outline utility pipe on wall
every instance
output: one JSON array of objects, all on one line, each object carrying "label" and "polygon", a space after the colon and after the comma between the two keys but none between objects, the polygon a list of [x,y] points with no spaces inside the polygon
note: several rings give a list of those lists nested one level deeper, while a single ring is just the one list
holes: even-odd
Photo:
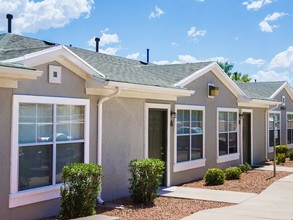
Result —
[{"label": "utility pipe on wall", "polygon": [[[121,91],[120,87],[116,87],[116,91],[109,95],[100,99],[99,100],[97,104],[98,106],[98,142],[97,159],[97,163],[98,165],[102,165],[102,127],[103,113],[102,115],[103,109],[103,103],[118,95]],[[98,201],[101,204],[105,203],[104,202],[101,197],[101,192],[99,192]]]}]

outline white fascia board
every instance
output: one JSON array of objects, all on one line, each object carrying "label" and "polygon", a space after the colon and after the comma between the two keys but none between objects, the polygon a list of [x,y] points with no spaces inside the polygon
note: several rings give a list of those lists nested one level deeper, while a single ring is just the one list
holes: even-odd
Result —
[{"label": "white fascia board", "polygon": [[245,94],[243,92],[233,81],[222,69],[216,62],[214,62],[197,71],[192,74],[184,79],[173,85],[183,87],[195,80],[201,76],[211,71],[217,76],[220,81],[222,81],[225,86],[237,97],[245,96]]},{"label": "white fascia board", "polygon": [[100,72],[78,56],[65,46],[61,45],[60,45],[53,47],[39,51],[24,55],[24,56],[19,57],[11,59],[5,60],[5,62],[11,62],[20,63],[24,64],[28,66],[35,66],[49,61],[56,60],[56,57],[58,57],[62,56],[69,60],[78,66],[87,73],[92,76],[96,74],[98,74],[101,78],[105,78],[105,75]]},{"label": "white fascia board", "polygon": [[21,68],[8,67],[0,66],[0,78],[2,79],[21,80],[35,80],[35,79],[43,74],[43,72],[38,70],[23,69]]},{"label": "white fascia board", "polygon": [[172,88],[168,88],[153,86],[142,85],[126,83],[117,82],[109,81],[107,86],[105,86],[105,88],[109,88],[118,87],[122,88],[123,90],[127,90],[143,92],[158,93],[166,94],[170,95],[181,96],[191,96],[196,91],[192,90],[188,90]]},{"label": "white fascia board", "polygon": [[97,72],[99,76],[100,75],[102,78],[106,78],[104,74],[97,70],[92,66],[77,55],[68,48],[66,46],[62,46],[64,49],[74,57],[77,59],[86,66],[93,70],[93,72],[94,70],[96,74]]},{"label": "white fascia board", "polygon": [[183,87],[190,83],[204,74],[210,71],[215,65],[215,63],[212,63],[208,65],[201,69],[197,71],[185,78],[178,82],[179,83],[174,84],[174,86],[178,86]]},{"label": "white fascia board", "polygon": [[285,82],[279,89],[274,92],[270,98],[274,98],[284,89],[286,90],[289,95],[292,101],[293,99],[293,92],[291,88],[288,83],[289,82]]},{"label": "white fascia board", "polygon": [[272,94],[270,98],[273,99],[282,89],[286,86],[287,82],[286,82],[281,86]]},{"label": "white fascia board", "polygon": [[251,99],[251,100],[247,102],[248,101],[239,101],[238,104],[239,107],[248,107],[265,108],[270,108],[270,106],[274,105],[281,104],[281,102],[265,100],[253,99]]}]

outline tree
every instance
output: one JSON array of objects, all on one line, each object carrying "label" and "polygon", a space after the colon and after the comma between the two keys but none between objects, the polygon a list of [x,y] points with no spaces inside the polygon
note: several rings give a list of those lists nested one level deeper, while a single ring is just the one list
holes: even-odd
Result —
[{"label": "tree", "polygon": [[242,76],[242,73],[237,71],[233,73],[232,74],[232,70],[234,66],[234,64],[233,63],[229,63],[229,61],[224,62],[226,63],[218,62],[218,64],[229,77],[234,81],[239,82],[243,82],[245,83],[250,81],[252,79],[250,78],[249,78],[248,74],[243,74]]},{"label": "tree", "polygon": [[225,63],[219,62],[218,63],[219,66],[223,69],[226,74],[230,77],[232,74],[231,70],[233,69],[234,65],[235,64],[229,63],[227,60]]},{"label": "tree", "polygon": [[230,78],[234,81],[238,82],[242,82],[247,83],[245,82],[250,82],[251,78],[249,78],[248,74],[241,75],[243,74],[240,72],[234,72],[231,76]]}]

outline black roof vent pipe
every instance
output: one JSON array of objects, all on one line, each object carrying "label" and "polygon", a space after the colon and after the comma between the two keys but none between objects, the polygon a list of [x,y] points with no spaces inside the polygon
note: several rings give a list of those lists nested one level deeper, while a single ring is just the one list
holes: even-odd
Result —
[{"label": "black roof vent pipe", "polygon": [[6,17],[8,20],[8,33],[11,33],[11,27],[13,16],[12,14],[7,14]]},{"label": "black roof vent pipe", "polygon": [[96,46],[96,52],[99,52],[99,46],[100,38],[95,38]]},{"label": "black roof vent pipe", "polygon": [[149,53],[150,49],[147,49],[147,63],[149,63]]}]

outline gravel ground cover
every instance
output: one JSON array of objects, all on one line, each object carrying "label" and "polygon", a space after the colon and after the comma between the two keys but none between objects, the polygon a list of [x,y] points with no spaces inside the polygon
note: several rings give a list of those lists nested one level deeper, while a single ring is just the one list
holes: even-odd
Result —
[{"label": "gravel ground cover", "polygon": [[[293,161],[290,161],[289,158],[286,158],[285,163],[282,163],[276,166],[292,167],[293,167]],[[273,161],[269,161],[269,162],[264,163],[267,165],[273,165]]]},{"label": "gravel ground cover", "polygon": [[97,214],[100,214],[119,217],[123,220],[178,220],[201,210],[222,207],[232,205],[232,204],[220,202],[215,202],[195,200],[182,199],[174,198],[160,197],[156,198],[154,206],[133,205],[129,197],[126,197],[112,202],[116,204],[124,206],[124,209],[118,209],[108,208],[104,206],[97,206]]},{"label": "gravel ground cover", "polygon": [[[228,206],[233,204],[218,202],[206,201],[182,199],[162,197],[158,197],[155,201],[155,205],[150,207],[136,205],[132,204],[130,198],[128,197],[111,202],[124,207],[124,209],[118,209],[108,208],[105,206],[97,206],[97,213],[106,215],[119,217],[123,220],[135,220],[133,219],[142,220],[152,219],[169,220],[178,220],[201,210],[214,208]],[[243,173],[240,180],[233,180],[225,181],[225,184],[218,186],[206,186],[203,180],[199,180],[181,185],[184,187],[191,187],[211,189],[221,190],[236,191],[258,193],[262,191],[275,181],[292,173],[286,172],[277,172],[276,177],[273,177],[273,172],[269,171],[256,170],[252,170],[245,173]]]},{"label": "gravel ground cover", "polygon": [[202,188],[218,190],[237,191],[243,192],[258,193],[262,192],[265,189],[275,181],[292,173],[286,172],[278,172],[276,173],[276,177],[273,177],[273,172],[271,171],[255,170],[251,170],[246,173],[242,173],[241,178],[242,179],[236,180],[231,180],[227,181],[227,179],[223,185],[211,186],[206,186],[204,180],[199,180],[192,182],[184,184],[181,186],[187,187]]}]

